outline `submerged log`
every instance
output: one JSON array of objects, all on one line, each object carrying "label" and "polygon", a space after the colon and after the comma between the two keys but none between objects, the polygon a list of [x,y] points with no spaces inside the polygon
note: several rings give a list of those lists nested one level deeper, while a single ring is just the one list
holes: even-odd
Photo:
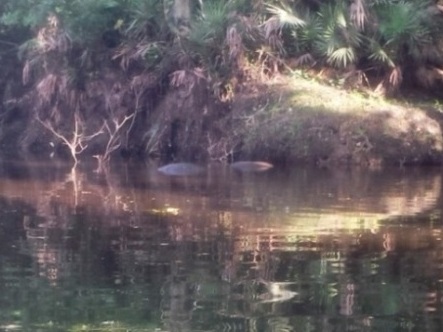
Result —
[{"label": "submerged log", "polygon": [[189,163],[184,163],[174,163],[165,165],[159,168],[157,170],[163,174],[171,176],[189,176],[196,175],[200,174],[204,172],[204,168],[195,164]]},{"label": "submerged log", "polygon": [[230,166],[235,170],[243,172],[260,172],[265,171],[270,169],[274,166],[273,165],[269,163],[261,161],[239,161],[231,164]]}]

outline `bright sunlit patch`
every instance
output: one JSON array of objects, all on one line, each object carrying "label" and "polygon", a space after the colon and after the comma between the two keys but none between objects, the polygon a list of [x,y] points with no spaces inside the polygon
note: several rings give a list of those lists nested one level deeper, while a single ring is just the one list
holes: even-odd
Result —
[{"label": "bright sunlit patch", "polygon": [[177,208],[172,207],[168,207],[165,209],[165,213],[167,214],[178,215],[179,213],[179,209]]},{"label": "bright sunlit patch", "polygon": [[370,230],[378,230],[379,226],[379,221],[387,217],[385,214],[357,213],[341,213],[337,214],[333,213],[303,213],[301,214],[296,214],[285,222],[287,229],[292,233],[300,234],[323,233],[330,233],[339,230],[352,231],[365,229]]},{"label": "bright sunlit patch", "polygon": [[13,324],[10,324],[6,325],[0,326],[0,329],[3,330],[7,331],[14,330],[21,330],[22,326],[21,325]]},{"label": "bright sunlit patch", "polygon": [[168,215],[172,215],[176,216],[180,213],[180,209],[179,208],[171,207],[166,207],[163,209],[152,209],[150,212],[157,214]]}]

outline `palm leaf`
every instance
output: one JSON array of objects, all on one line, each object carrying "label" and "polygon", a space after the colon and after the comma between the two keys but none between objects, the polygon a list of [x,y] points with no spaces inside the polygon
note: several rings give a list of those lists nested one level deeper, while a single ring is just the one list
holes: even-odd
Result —
[{"label": "palm leaf", "polygon": [[125,31],[126,35],[140,39],[150,36],[157,35],[158,38],[162,38],[163,33],[161,32],[166,31],[166,22],[163,15],[163,8],[160,1],[155,0],[133,0],[132,4],[129,8],[128,16],[129,16],[128,22]]},{"label": "palm leaf", "polygon": [[335,49],[328,57],[327,59],[328,63],[329,63],[337,67],[346,67],[350,64],[354,63],[356,59],[355,50],[351,47],[343,47],[341,48]]},{"label": "palm leaf", "polygon": [[395,43],[407,42],[412,43],[420,42],[426,40],[429,35],[428,23],[426,22],[427,18],[426,9],[422,4],[417,4],[413,2],[399,1],[401,2],[393,2],[386,5],[376,6],[378,21],[378,31],[382,39],[392,41]]},{"label": "palm leaf", "polygon": [[349,9],[350,20],[357,29],[361,31],[363,30],[368,19],[369,14],[366,7],[365,0],[354,0],[350,6]]},{"label": "palm leaf", "polygon": [[388,67],[393,68],[395,67],[395,63],[393,58],[392,57],[388,55],[387,51],[378,43],[376,41],[372,41],[372,43],[370,43],[370,53],[368,57],[369,59],[379,63],[386,64]]},{"label": "palm leaf", "polygon": [[314,44],[316,52],[326,58],[327,63],[340,67],[345,67],[357,61],[357,50],[362,45],[363,35],[351,22],[346,5],[342,0],[335,3],[328,3],[321,6],[318,13],[318,17],[322,28]]},{"label": "palm leaf", "polygon": [[287,6],[283,6],[283,8],[272,5],[268,5],[267,8],[268,12],[272,14],[274,18],[278,21],[280,29],[286,27],[294,27],[292,28],[304,27],[307,23],[297,15],[291,8]]},{"label": "palm leaf", "polygon": [[308,13],[306,17],[306,25],[297,33],[299,34],[294,34],[294,38],[297,38],[298,43],[297,44],[301,50],[305,51],[307,50],[311,51],[316,50],[314,46],[318,41],[321,37],[324,30],[318,15],[312,15]]},{"label": "palm leaf", "polygon": [[229,15],[229,8],[228,3],[224,3],[221,1],[214,1],[216,2],[206,3],[202,10],[200,18],[194,20],[191,24],[191,30],[188,39],[196,43],[206,43],[212,40],[213,41],[218,38],[222,38],[224,34],[230,18]]}]

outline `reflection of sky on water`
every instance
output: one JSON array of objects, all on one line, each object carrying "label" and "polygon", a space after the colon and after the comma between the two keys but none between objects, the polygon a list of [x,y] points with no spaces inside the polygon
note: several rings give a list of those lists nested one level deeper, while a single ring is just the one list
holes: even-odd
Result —
[{"label": "reflection of sky on water", "polygon": [[441,241],[441,172],[427,170],[391,170],[375,172],[364,170],[335,171],[308,169],[283,170],[278,168],[260,174],[238,174],[220,165],[210,166],[202,176],[173,178],[163,176],[147,165],[119,165],[105,175],[89,172],[86,166],[74,172],[67,166],[2,164],[0,182],[0,277],[2,281],[0,301],[0,325],[42,331],[74,330],[81,327],[109,331],[128,328],[138,331],[218,331],[222,330],[253,331],[411,331],[434,331],[442,322],[441,289],[443,253]]}]

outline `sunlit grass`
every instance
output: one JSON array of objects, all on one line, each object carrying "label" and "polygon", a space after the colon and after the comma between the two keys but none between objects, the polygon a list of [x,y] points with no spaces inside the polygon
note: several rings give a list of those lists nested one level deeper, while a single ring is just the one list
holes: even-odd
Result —
[{"label": "sunlit grass", "polygon": [[369,94],[369,92],[364,92],[356,90],[346,90],[342,88],[333,86],[320,82],[313,78],[300,77],[299,75],[295,74],[288,77],[283,86],[286,86],[286,90],[290,97],[288,100],[292,107],[303,109],[320,110],[330,112],[359,115],[368,111],[377,111],[392,107],[393,101]]},{"label": "sunlit grass", "polygon": [[258,96],[267,95],[267,100],[251,110],[241,125],[244,129],[244,152],[248,154],[260,153],[259,157],[278,160],[289,160],[337,163],[347,163],[368,165],[418,163],[422,160],[439,162],[443,146],[443,137],[440,123],[430,115],[425,107],[400,100],[383,98],[375,95],[368,90],[346,89],[323,83],[314,78],[306,77],[297,74],[276,79],[267,85],[268,91],[264,91]]}]

